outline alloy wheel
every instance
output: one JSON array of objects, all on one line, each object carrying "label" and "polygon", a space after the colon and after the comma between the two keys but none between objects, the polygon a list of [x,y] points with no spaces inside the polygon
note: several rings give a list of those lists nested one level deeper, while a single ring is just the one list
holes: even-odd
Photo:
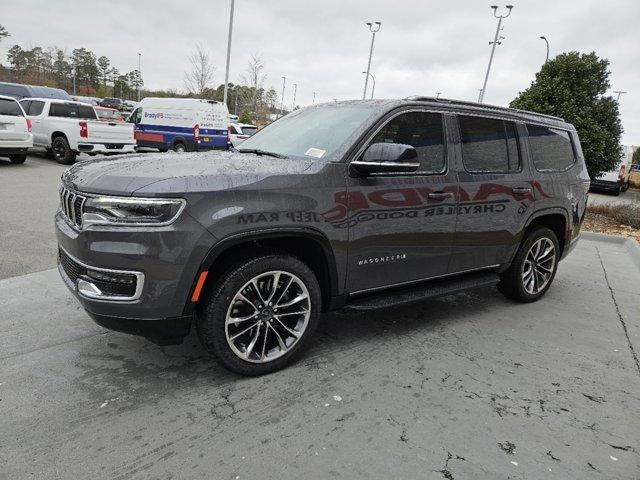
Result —
[{"label": "alloy wheel", "polygon": [[531,295],[535,295],[542,291],[549,283],[554,273],[556,258],[556,251],[553,241],[546,237],[542,237],[535,241],[528,251],[523,265],[522,278],[523,284],[525,291]]},{"label": "alloy wheel", "polygon": [[272,361],[286,354],[295,346],[307,328],[311,311],[311,303],[308,290],[304,283],[294,274],[283,271],[270,271],[256,276],[240,288],[231,301],[225,319],[225,332],[228,345],[237,356],[246,361],[256,363],[264,363]]}]

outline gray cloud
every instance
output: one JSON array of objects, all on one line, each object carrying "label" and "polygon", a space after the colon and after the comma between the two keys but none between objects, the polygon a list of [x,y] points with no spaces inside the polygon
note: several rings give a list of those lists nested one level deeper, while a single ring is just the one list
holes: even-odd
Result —
[{"label": "gray cloud", "polygon": [[[292,102],[292,83],[298,83],[297,104],[310,104],[314,90],[319,101],[361,97],[370,36],[363,22],[371,20],[383,21],[382,29],[376,39],[372,71],[376,78],[376,97],[401,97],[413,94],[435,95],[438,90],[446,97],[475,100],[482,83],[496,22],[487,3],[478,0],[442,1],[408,0],[371,0],[365,1],[237,0],[230,79],[237,82],[251,53],[261,53],[266,65],[267,85],[281,91],[281,75],[288,76],[285,102]],[[25,47],[55,45],[68,50],[82,46],[109,57],[121,71],[137,68],[137,51],[142,53],[142,71],[147,86],[151,88],[182,88],[189,55],[198,43],[209,50],[216,65],[216,83],[223,82],[229,0],[194,3],[182,1],[129,1],[89,2],[78,0],[0,0],[1,21],[13,35],[0,44],[0,55],[3,59],[9,45],[17,43]],[[640,17],[640,2],[633,0],[610,1],[582,0],[578,1],[520,0],[505,23],[504,42],[498,48],[485,99],[486,103],[505,104],[529,85],[544,59],[545,47],[539,36],[543,34],[550,39],[552,55],[571,50],[595,53],[610,60],[612,89],[630,91],[621,100],[625,144],[640,144],[640,89],[633,89],[639,84],[640,46],[637,36],[637,21]]]}]

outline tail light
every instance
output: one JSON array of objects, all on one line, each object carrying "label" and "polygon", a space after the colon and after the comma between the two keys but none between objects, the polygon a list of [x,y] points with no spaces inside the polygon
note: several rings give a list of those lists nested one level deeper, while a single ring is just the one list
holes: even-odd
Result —
[{"label": "tail light", "polygon": [[193,128],[193,133],[194,139],[197,143],[199,141],[200,133],[199,128],[199,124],[196,124]]},{"label": "tail light", "polygon": [[80,130],[80,137],[83,138],[87,138],[88,136],[88,131],[87,122],[81,121],[83,122],[79,122]]},{"label": "tail light", "polygon": [[619,180],[623,181],[625,176],[626,170],[626,165],[622,164],[619,171]]},{"label": "tail light", "polygon": [[27,125],[28,132],[32,132],[32,123],[30,119],[26,118],[25,117],[26,123],[26,127]]}]

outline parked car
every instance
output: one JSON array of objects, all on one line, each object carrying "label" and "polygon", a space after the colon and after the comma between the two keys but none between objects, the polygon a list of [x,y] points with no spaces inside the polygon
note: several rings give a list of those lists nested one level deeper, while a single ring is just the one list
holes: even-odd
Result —
[{"label": "parked car", "polygon": [[228,120],[228,110],[224,103],[209,100],[188,98],[164,98],[146,97],[138,105],[131,115],[127,120],[135,125],[135,136],[138,147],[151,148],[156,148],[163,152],[171,149],[177,152],[196,151],[215,149],[227,149],[229,143]]},{"label": "parked car", "polygon": [[37,98],[22,99],[20,103],[33,125],[33,146],[43,147],[47,149],[59,163],[70,164],[74,162],[77,155],[83,152],[91,155],[99,153],[111,154],[120,153],[127,153],[135,151],[135,141],[131,125],[123,122],[115,122],[107,123],[99,120],[93,106],[85,103]]},{"label": "parked car", "polygon": [[240,144],[258,131],[258,127],[250,124],[245,124],[233,123],[229,125],[229,132],[230,144],[235,148]]},{"label": "parked car", "polygon": [[93,97],[74,95],[75,96],[71,96],[71,100],[90,104],[95,107],[96,106],[98,106],[100,99]]},{"label": "parked car", "polygon": [[126,118],[123,118],[123,113],[115,109],[105,107],[95,106],[94,109],[100,121],[113,122],[124,122]]},{"label": "parked car", "polygon": [[123,104],[123,100],[119,98],[109,97],[105,97],[105,98],[99,101],[98,104],[100,106],[114,109],[119,110],[122,108]]},{"label": "parked car", "polygon": [[601,175],[591,180],[591,189],[597,191],[605,191],[617,196],[622,192],[626,191],[629,187],[629,176],[631,172],[631,155],[620,160],[616,166],[611,171],[602,173]]},{"label": "parked car", "polygon": [[8,96],[0,95],[0,157],[8,157],[12,163],[20,164],[25,162],[27,155],[28,148],[33,147],[33,136],[31,132],[32,128],[31,121],[26,116],[22,108],[15,98]]},{"label": "parked car", "polygon": [[236,123],[240,120],[239,119],[238,115],[233,114],[229,114],[228,116],[230,123]]},{"label": "parked car", "polygon": [[61,89],[42,86],[37,86],[20,84],[5,82],[0,82],[0,95],[10,96],[18,100],[25,98],[31,97],[48,98],[66,100],[71,100],[71,98],[67,92]]},{"label": "parked car", "polygon": [[327,103],[296,110],[247,139],[238,150],[197,155],[149,154],[143,159],[122,157],[111,162],[81,162],[62,175],[62,209],[55,215],[61,277],[93,319],[108,328],[144,336],[159,344],[180,343],[194,325],[205,348],[230,370],[249,375],[265,374],[285,366],[307,345],[323,311],[344,308],[366,311],[494,284],[504,295],[522,302],[538,301],[551,286],[559,262],[576,246],[585,212],[589,179],[576,129],[561,118],[486,105],[414,96],[403,100],[374,100]]}]

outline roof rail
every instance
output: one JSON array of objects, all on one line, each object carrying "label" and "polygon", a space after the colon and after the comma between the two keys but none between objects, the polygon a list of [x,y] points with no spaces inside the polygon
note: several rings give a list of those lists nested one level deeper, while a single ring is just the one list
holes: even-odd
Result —
[{"label": "roof rail", "polygon": [[431,101],[441,103],[456,105],[462,105],[488,109],[489,110],[494,110],[511,112],[528,114],[536,116],[565,122],[566,120],[561,117],[550,115],[529,111],[494,105],[483,104],[476,102],[435,97],[423,96],[416,95],[404,98],[404,100],[415,101]]}]

